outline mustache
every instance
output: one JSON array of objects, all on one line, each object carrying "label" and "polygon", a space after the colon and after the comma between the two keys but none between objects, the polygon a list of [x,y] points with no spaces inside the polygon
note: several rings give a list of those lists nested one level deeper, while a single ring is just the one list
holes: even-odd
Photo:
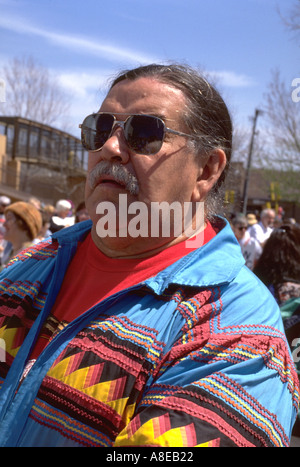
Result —
[{"label": "mustache", "polygon": [[111,163],[108,161],[100,161],[91,171],[88,176],[88,182],[92,190],[97,186],[102,175],[108,175],[112,177],[118,183],[122,184],[129,193],[133,195],[137,195],[139,191],[139,186],[137,178],[132,174],[128,170],[126,167],[119,163]]}]

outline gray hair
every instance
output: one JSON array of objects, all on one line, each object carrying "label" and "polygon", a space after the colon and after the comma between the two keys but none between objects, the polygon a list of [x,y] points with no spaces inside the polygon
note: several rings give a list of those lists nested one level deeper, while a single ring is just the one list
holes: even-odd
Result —
[{"label": "gray hair", "polygon": [[62,200],[57,201],[56,206],[56,210],[57,212],[61,212],[66,210],[70,210],[72,207],[71,203],[67,200],[66,200],[60,199]]},{"label": "gray hair", "polygon": [[263,209],[260,214],[260,218],[262,219],[267,216],[272,215],[276,216],[275,215],[275,210],[274,210],[270,208],[265,208],[267,209]]}]

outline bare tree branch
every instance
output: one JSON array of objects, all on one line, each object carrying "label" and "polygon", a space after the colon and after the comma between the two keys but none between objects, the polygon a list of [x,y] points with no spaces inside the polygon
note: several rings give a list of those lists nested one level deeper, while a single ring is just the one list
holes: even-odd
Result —
[{"label": "bare tree branch", "polygon": [[299,184],[300,148],[300,104],[293,101],[292,96],[292,85],[288,86],[282,81],[278,70],[273,70],[272,74],[272,78],[269,84],[268,89],[264,96],[265,100],[262,109],[266,127],[263,133],[263,146],[258,157],[260,163],[260,167],[264,169],[265,175],[272,183],[276,183],[282,199],[294,201],[298,202],[300,194]]},{"label": "bare tree branch", "polygon": [[13,115],[37,121],[44,124],[52,125],[56,123],[61,117],[66,115],[70,107],[70,99],[64,91],[59,86],[56,79],[50,73],[47,69],[35,62],[36,61],[31,57],[20,59],[16,58],[3,67],[3,76],[6,82],[7,87],[6,98],[6,104],[3,111],[8,115]]},{"label": "bare tree branch", "polygon": [[300,0],[295,0],[295,3],[287,16],[283,16],[279,9],[279,14],[282,18],[283,22],[290,32],[295,33],[298,38],[300,31]]},{"label": "bare tree branch", "polygon": [[272,79],[269,85],[268,91],[265,95],[266,103],[263,109],[267,120],[269,133],[278,151],[289,155],[289,159],[292,163],[293,160],[298,161],[300,156],[300,107],[298,103],[293,102],[291,95],[292,91],[292,87],[288,87],[280,80],[280,71],[276,70],[272,72]]}]

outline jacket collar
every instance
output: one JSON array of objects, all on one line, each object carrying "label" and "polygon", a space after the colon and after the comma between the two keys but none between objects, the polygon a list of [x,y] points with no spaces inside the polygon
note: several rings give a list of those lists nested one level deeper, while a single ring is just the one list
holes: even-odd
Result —
[{"label": "jacket collar", "polygon": [[147,283],[156,293],[161,293],[168,285],[172,283],[200,288],[205,287],[220,286],[234,280],[238,273],[244,265],[245,261],[242,255],[240,246],[237,241],[227,220],[220,217],[215,218],[218,225],[219,230],[215,237],[206,244],[181,259],[161,272],[155,277],[148,280]]},{"label": "jacket collar", "polygon": [[[206,244],[190,253],[153,277],[145,281],[145,284],[158,294],[163,292],[171,283],[185,286],[198,287],[219,286],[231,282],[236,276],[245,263],[240,246],[237,241],[227,220],[221,217],[216,217],[212,224],[216,224],[219,230],[215,237]],[[51,236],[58,241],[60,245],[82,241],[91,229],[92,223],[90,220],[76,224],[72,227],[61,230]]]},{"label": "jacket collar", "polygon": [[52,235],[53,239],[58,241],[59,244],[62,245],[70,243],[75,243],[79,241],[83,241],[85,237],[90,231],[92,226],[92,221],[90,220],[77,223],[70,227],[62,229]]}]

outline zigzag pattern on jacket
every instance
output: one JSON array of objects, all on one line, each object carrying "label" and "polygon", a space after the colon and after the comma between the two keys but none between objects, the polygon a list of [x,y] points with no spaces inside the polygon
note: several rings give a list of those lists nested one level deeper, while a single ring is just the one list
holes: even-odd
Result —
[{"label": "zigzag pattern on jacket", "polygon": [[[101,314],[73,338],[54,362],[43,381],[30,414],[31,420],[83,446],[142,446],[144,438],[146,446],[288,446],[289,439],[274,414],[270,412],[252,396],[225,370],[252,359],[263,362],[268,369],[274,370],[293,395],[295,407],[298,403],[298,393],[295,389],[295,371],[290,362],[281,333],[272,327],[260,325],[238,326],[223,326],[221,316],[222,306],[222,291],[219,287],[198,291],[173,285],[159,298],[153,294],[159,303],[174,304],[172,313],[165,318],[164,333],[158,317],[153,310],[152,326],[142,324],[135,319],[136,309],[130,316],[119,313],[117,302],[108,315]],[[7,361],[2,367],[0,376],[4,378],[26,335],[47,298],[38,281],[13,282],[8,280],[2,284],[1,297],[0,337],[6,340]],[[182,322],[175,342],[168,349],[168,320],[175,316]],[[29,253],[40,261],[56,253],[54,246],[43,244]],[[149,290],[141,289],[130,293],[130,301],[144,307],[143,297],[149,297]],[[190,378],[189,384],[180,381],[186,367],[192,373],[196,369],[197,379]],[[184,414],[189,414],[188,423],[184,424]]]}]

